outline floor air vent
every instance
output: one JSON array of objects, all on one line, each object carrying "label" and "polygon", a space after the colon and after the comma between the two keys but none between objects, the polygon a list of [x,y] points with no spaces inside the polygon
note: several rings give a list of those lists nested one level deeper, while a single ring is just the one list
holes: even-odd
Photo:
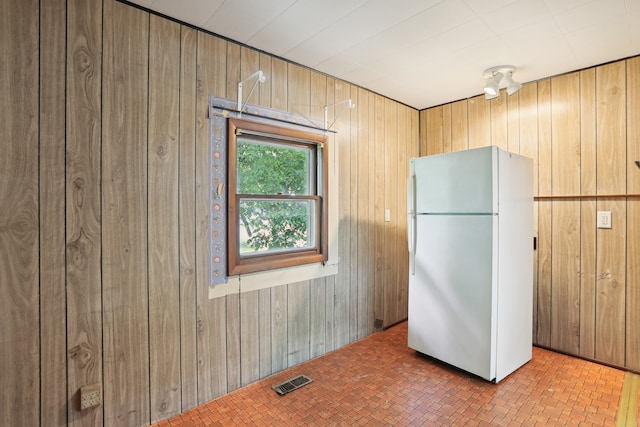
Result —
[{"label": "floor air vent", "polygon": [[300,375],[285,382],[278,385],[272,386],[275,391],[281,395],[283,395],[295,390],[313,381],[304,375]]}]

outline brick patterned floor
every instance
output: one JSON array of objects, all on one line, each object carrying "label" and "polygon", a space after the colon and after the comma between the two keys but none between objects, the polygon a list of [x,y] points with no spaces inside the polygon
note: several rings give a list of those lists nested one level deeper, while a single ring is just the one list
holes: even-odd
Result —
[{"label": "brick patterned floor", "polygon": [[[407,347],[407,326],[405,322],[331,353],[278,373],[158,424],[157,427],[220,426],[326,426],[330,425],[405,426],[614,426],[626,372],[534,347],[533,360],[498,384],[493,384],[416,353]],[[313,382],[284,396],[277,395],[270,387],[302,374],[310,377]]]}]

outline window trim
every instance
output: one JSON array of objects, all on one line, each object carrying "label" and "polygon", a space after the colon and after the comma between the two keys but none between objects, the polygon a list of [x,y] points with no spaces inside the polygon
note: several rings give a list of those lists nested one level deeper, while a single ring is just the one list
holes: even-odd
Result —
[{"label": "window trim", "polygon": [[[328,162],[327,135],[312,133],[295,129],[229,117],[227,126],[228,158],[228,275],[231,276],[315,263],[328,261]],[[236,193],[237,186],[236,145],[237,137],[244,129],[252,137],[259,133],[259,138],[271,139],[283,145],[316,145],[316,149],[321,150],[316,159],[315,166],[317,176],[315,193],[311,196],[317,200],[317,215],[318,241],[315,249],[305,249],[265,255],[254,255],[241,257],[239,240],[240,220],[238,213],[239,201],[242,196]],[[278,199],[288,198],[284,195]]]}]

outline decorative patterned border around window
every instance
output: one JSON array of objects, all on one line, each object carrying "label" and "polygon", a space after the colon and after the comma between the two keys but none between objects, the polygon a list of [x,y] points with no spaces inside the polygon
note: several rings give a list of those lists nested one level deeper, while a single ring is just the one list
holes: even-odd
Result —
[{"label": "decorative patterned border around window", "polygon": [[[227,272],[227,190],[227,119],[241,116],[237,110],[237,101],[210,95],[209,100],[210,145],[209,158],[210,199],[209,208],[209,253],[210,273],[209,282],[210,286],[226,283],[228,279]],[[247,105],[241,114],[246,118],[257,121],[278,121],[282,127],[294,128],[299,127],[304,127],[306,131],[314,131],[320,133],[332,132],[324,129],[317,123],[306,117],[268,108],[251,105]]]}]

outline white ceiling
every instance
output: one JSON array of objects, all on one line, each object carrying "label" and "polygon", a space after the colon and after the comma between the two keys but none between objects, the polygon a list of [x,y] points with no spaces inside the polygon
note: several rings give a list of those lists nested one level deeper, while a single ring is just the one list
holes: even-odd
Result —
[{"label": "white ceiling", "polygon": [[366,88],[418,109],[437,105],[481,94],[484,81],[481,73],[487,68],[498,65],[515,65],[514,79],[523,83],[640,54],[640,0],[180,0],[129,0],[134,3],[176,19]]}]

